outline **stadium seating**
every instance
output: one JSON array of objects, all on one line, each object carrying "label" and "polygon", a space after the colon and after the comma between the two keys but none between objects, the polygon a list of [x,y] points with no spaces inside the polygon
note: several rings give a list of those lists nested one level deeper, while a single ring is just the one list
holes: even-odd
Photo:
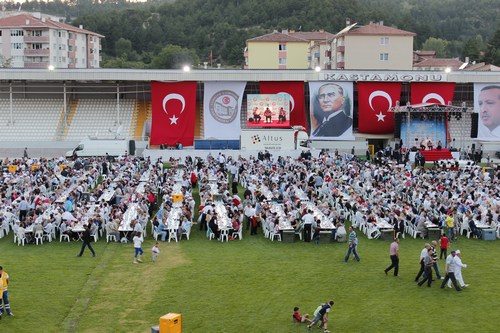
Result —
[{"label": "stadium seating", "polygon": [[10,100],[3,97],[0,101],[0,141],[16,141],[20,139],[27,141],[52,141],[55,137],[59,121],[63,111],[63,101],[60,99],[13,99],[12,108],[12,119],[15,123],[11,124]]},{"label": "stadium seating", "polygon": [[135,105],[135,99],[126,99],[120,101],[119,116],[119,123],[117,119],[116,99],[79,99],[76,103],[76,108],[65,137],[65,141],[78,141],[86,137],[111,138],[120,137],[118,138],[129,137],[132,125],[133,126],[132,122]]}]

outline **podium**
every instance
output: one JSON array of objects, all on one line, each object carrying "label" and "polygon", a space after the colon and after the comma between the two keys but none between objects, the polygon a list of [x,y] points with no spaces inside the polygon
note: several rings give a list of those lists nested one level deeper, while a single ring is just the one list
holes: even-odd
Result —
[{"label": "podium", "polygon": [[159,332],[162,333],[181,333],[182,331],[182,319],[181,314],[171,313],[167,313],[167,314],[161,317],[160,316],[159,327]]}]

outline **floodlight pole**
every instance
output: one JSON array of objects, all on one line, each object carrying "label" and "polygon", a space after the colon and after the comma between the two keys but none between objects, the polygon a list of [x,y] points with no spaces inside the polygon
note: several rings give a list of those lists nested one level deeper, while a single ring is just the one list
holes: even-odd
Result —
[{"label": "floodlight pole", "polygon": [[66,82],[64,82],[63,85],[63,109],[65,122],[65,126],[69,125],[68,124],[68,120],[67,105],[67,95],[66,86]]},{"label": "floodlight pole", "polygon": [[117,111],[117,125],[121,124],[120,123],[120,112],[119,99],[120,101],[119,83],[117,83],[116,91],[117,101],[116,109]]},{"label": "floodlight pole", "polygon": [[14,124],[13,119],[13,97],[12,86],[12,82],[9,83],[9,87],[10,111],[10,123],[13,127]]}]

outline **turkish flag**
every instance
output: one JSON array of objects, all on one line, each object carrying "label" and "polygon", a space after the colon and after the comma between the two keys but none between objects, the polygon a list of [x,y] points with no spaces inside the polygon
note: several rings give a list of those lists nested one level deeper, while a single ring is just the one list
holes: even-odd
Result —
[{"label": "turkish flag", "polygon": [[193,146],[194,142],[194,129],[196,110],[196,82],[163,82],[151,81],[152,107],[152,120],[150,144],[155,145],[165,144],[171,146],[173,146],[179,143],[185,146]]},{"label": "turkish flag", "polygon": [[421,82],[417,83],[411,83],[411,104],[430,103],[436,103],[444,105],[448,105],[448,101],[449,102],[453,101],[455,86],[455,82],[435,83],[428,83]]},{"label": "turkish flag", "polygon": [[394,132],[394,114],[388,111],[390,108],[395,106],[400,99],[402,83],[398,82],[358,82],[357,86],[358,90],[358,129],[359,133],[378,134],[388,134]]},{"label": "turkish flag", "polygon": [[264,82],[260,82],[260,94],[288,94],[290,98],[290,126],[302,126],[307,129],[306,117],[304,103],[304,82],[300,81],[278,82],[270,82],[266,81]]}]

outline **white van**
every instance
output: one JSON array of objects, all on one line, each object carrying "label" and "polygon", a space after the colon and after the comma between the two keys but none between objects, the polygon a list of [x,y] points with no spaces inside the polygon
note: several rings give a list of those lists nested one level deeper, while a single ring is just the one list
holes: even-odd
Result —
[{"label": "white van", "polygon": [[[66,155],[67,158],[72,158],[75,154],[79,157],[104,156],[107,154],[110,156],[123,156],[126,152],[131,155],[135,154],[135,151],[130,151],[129,152],[129,147],[133,147],[135,149],[135,142],[132,140],[100,139],[84,139],[79,143],[77,147],[72,150],[67,152]],[[132,146],[130,145],[131,141],[134,143]]]}]

